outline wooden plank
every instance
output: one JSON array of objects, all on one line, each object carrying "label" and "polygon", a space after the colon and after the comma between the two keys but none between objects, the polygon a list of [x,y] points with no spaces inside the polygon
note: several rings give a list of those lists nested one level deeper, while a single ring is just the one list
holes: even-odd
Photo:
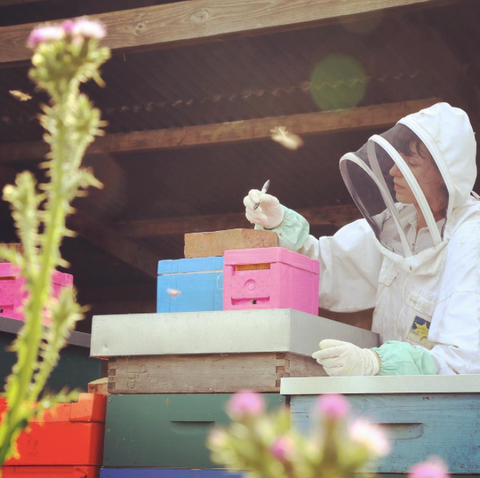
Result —
[{"label": "wooden plank", "polygon": [[[103,44],[118,51],[168,48],[228,39],[243,36],[251,36],[303,28],[307,28],[335,23],[391,10],[409,7],[431,7],[453,3],[447,0],[355,0],[343,1],[321,0],[302,0],[290,1],[268,0],[192,0],[180,2],[106,13],[95,16],[107,25],[108,35]],[[31,51],[25,45],[28,36],[35,24],[25,24],[0,28],[0,63],[27,61],[31,56]]]},{"label": "wooden plank", "polygon": [[107,395],[108,393],[108,377],[103,377],[88,383],[88,393],[94,393],[98,394]]},{"label": "wooden plank", "polygon": [[44,0],[0,0],[0,7],[16,5],[28,3],[35,3]]},{"label": "wooden plank", "polygon": [[245,389],[262,392],[280,392],[280,378],[294,376],[325,376],[326,374],[322,367],[312,358],[289,353],[268,353],[230,354],[176,355],[157,355],[110,358],[108,368],[109,381],[108,392],[112,394],[165,393],[232,393]]},{"label": "wooden plank", "polygon": [[[440,97],[353,108],[349,110],[329,111],[238,121],[206,125],[112,134],[97,138],[88,149],[89,154],[179,149],[210,144],[228,144],[271,138],[271,129],[277,126],[285,126],[288,131],[302,135],[334,133],[391,126],[404,116],[430,106],[440,101]],[[43,158],[49,149],[47,144],[41,141],[0,144],[0,163]]]}]

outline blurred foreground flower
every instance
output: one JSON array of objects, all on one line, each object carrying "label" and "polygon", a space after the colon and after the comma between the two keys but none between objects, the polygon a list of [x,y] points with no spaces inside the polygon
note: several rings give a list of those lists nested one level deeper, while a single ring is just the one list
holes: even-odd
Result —
[{"label": "blurred foreground flower", "polygon": [[256,392],[242,391],[235,394],[227,404],[227,414],[234,420],[240,420],[249,416],[257,416],[265,411],[265,404],[263,396]]},{"label": "blurred foreground flower", "polygon": [[106,35],[106,30],[104,26],[101,22],[84,17],[74,20],[68,20],[60,24],[51,25],[47,24],[37,26],[30,34],[27,41],[27,46],[31,48],[36,48],[39,43],[44,42],[66,39],[72,39],[75,44],[87,38],[103,39]]},{"label": "blurred foreground flower", "polygon": [[387,439],[383,431],[378,426],[361,419],[359,419],[354,422],[350,428],[350,436],[353,441],[363,445],[371,452],[376,455],[381,457],[389,454],[391,450],[390,442]]},{"label": "blurred foreground flower", "polygon": [[440,457],[430,457],[426,462],[422,462],[415,465],[409,470],[408,477],[411,478],[449,478],[450,474],[448,473],[448,469],[446,465]]},{"label": "blurred foreground flower", "polygon": [[334,420],[340,419],[344,419],[348,413],[350,407],[347,400],[343,396],[339,395],[331,394],[333,395],[325,395],[321,399],[317,401],[317,412],[326,418]]},{"label": "blurred foreground flower", "polygon": [[[348,423],[349,404],[342,395],[327,395],[320,397],[315,406],[317,428],[310,438],[299,433],[291,424],[288,410],[281,409],[269,414],[265,412],[265,404],[261,394],[244,391],[234,395],[227,405],[227,412],[233,421],[229,428],[214,428],[209,436],[207,445],[212,452],[212,461],[228,468],[245,471],[248,475],[257,478],[346,478],[361,472],[365,466],[388,453],[390,448],[387,438],[380,427],[366,422],[356,422],[349,428]],[[364,433],[370,433],[368,440]]]}]

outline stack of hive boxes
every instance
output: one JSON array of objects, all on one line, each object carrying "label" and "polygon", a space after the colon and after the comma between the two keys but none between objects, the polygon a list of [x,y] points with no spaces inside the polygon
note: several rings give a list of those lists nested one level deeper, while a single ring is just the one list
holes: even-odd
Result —
[{"label": "stack of hive boxes", "polygon": [[[13,477],[34,478],[98,478],[102,461],[105,423],[106,395],[96,394],[80,394],[78,402],[73,403],[56,405],[39,419],[33,421],[30,425],[30,432],[22,432],[17,442],[19,457],[8,460],[2,468],[2,477],[7,478]],[[5,400],[0,398],[0,416],[6,410]]]},{"label": "stack of hive boxes", "polygon": [[[285,406],[285,398],[279,394],[280,380],[283,376],[321,376],[326,374],[311,356],[323,334],[345,340],[352,339],[352,327],[318,318],[318,262],[278,247],[276,234],[266,231],[237,230],[201,235],[186,235],[185,259],[159,262],[158,313],[93,317],[91,355],[109,358],[109,377],[104,459],[101,477],[210,477],[227,475],[225,470],[215,469],[205,445],[208,431],[215,425],[228,423],[225,406],[232,393],[242,389],[254,390],[263,393],[270,409]],[[376,335],[359,329],[361,345],[376,345]]]}]

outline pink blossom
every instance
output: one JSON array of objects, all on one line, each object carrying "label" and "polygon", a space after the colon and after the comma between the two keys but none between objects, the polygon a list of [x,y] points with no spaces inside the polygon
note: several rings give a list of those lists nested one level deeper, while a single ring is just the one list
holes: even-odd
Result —
[{"label": "pink blossom", "polygon": [[446,478],[450,477],[447,466],[440,457],[431,457],[425,462],[418,463],[413,466],[409,471],[408,476],[410,478]]},{"label": "pink blossom", "polygon": [[219,447],[223,446],[228,438],[226,431],[220,428],[213,428],[210,432],[208,438],[209,442],[212,446]]},{"label": "pink blossom", "polygon": [[256,416],[262,413],[265,409],[265,402],[263,396],[256,392],[248,391],[241,391],[234,394],[227,404],[227,414],[233,419],[241,419],[247,416]]},{"label": "pink blossom", "polygon": [[290,460],[293,456],[295,452],[295,444],[293,440],[288,436],[279,436],[270,448],[271,454],[280,461]]},{"label": "pink blossom", "polygon": [[380,427],[362,419],[358,419],[350,426],[350,436],[353,441],[366,447],[370,452],[379,457],[388,455],[391,450],[391,445],[385,434]]},{"label": "pink blossom", "polygon": [[78,19],[74,22],[73,33],[74,36],[82,36],[84,37],[100,39],[106,37],[106,30],[104,24],[96,20],[89,20],[86,16]]},{"label": "pink blossom", "polygon": [[71,20],[65,20],[61,25],[61,26],[66,34],[72,34],[75,24],[75,22]]},{"label": "pink blossom", "polygon": [[324,395],[319,398],[317,402],[316,407],[317,411],[327,418],[331,420],[339,420],[345,417],[348,412],[350,407],[348,401],[341,395],[331,394],[333,395]]},{"label": "pink blossom", "polygon": [[35,48],[40,42],[46,41],[59,40],[65,37],[65,33],[63,28],[57,25],[46,25],[35,28],[30,34],[27,41],[27,46],[31,48]]}]

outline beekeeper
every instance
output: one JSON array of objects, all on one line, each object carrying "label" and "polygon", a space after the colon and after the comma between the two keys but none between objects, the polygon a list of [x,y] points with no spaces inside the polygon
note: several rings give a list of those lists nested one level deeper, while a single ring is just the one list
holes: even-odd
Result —
[{"label": "beekeeper", "polygon": [[[330,375],[395,375],[480,374],[480,201],[472,190],[476,177],[476,140],[466,112],[445,103],[439,103],[431,107],[405,117],[383,135],[373,135],[359,151],[345,154],[340,160],[340,171],[350,194],[364,217],[340,229],[334,236],[317,239],[309,234],[309,224],[301,215],[281,205],[274,196],[252,189],[244,200],[247,218],[256,228],[273,230],[279,235],[279,245],[321,261],[320,302],[322,307],[335,312],[353,312],[374,307],[372,330],[380,334],[381,347],[371,349],[362,349],[350,343],[327,339],[320,342],[320,350],[312,355]],[[261,204],[254,210],[256,201]]]}]

